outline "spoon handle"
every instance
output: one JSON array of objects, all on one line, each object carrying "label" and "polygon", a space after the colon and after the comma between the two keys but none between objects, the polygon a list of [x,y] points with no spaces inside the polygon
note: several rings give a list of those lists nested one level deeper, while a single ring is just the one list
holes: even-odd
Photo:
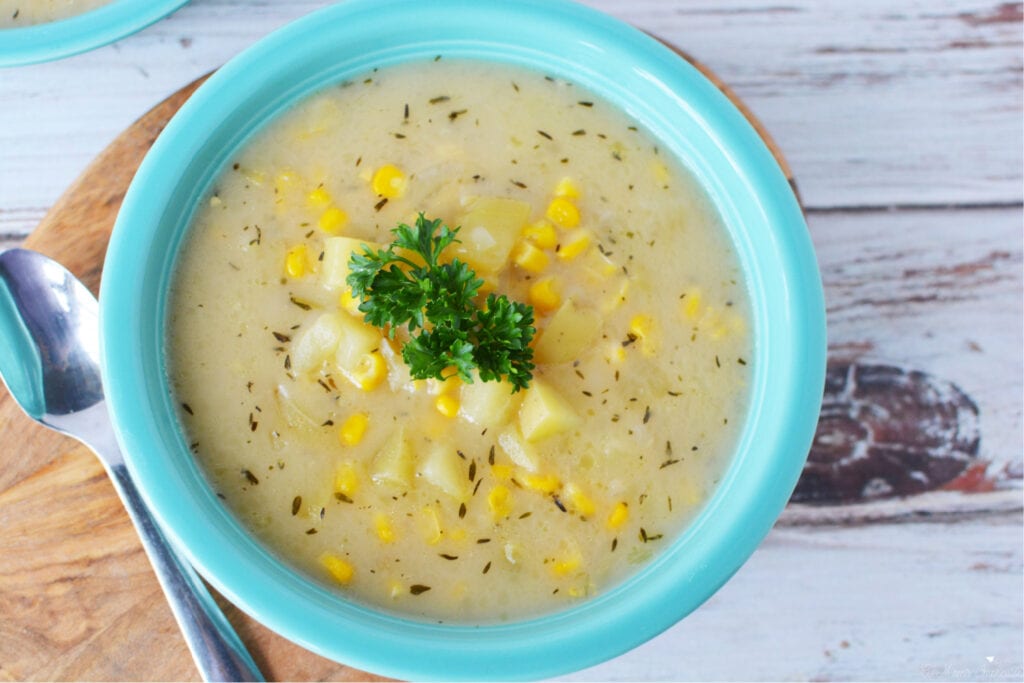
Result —
[{"label": "spoon handle", "polygon": [[135,525],[144,547],[202,677],[206,681],[264,681],[262,675],[243,644],[205,587],[195,570],[179,556],[163,535],[142,499],[124,463],[117,458],[107,466],[110,477]]}]

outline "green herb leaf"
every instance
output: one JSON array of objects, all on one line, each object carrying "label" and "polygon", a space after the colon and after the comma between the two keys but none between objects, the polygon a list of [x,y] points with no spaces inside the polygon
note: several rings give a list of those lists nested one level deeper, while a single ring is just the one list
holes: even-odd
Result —
[{"label": "green herb leaf", "polygon": [[384,250],[364,246],[362,254],[353,253],[347,282],[361,302],[359,307],[367,323],[386,329],[392,339],[400,326],[406,326],[411,337],[401,351],[413,379],[446,379],[445,371],[452,367],[463,381],[472,383],[474,369],[482,381],[498,381],[506,377],[516,391],[528,387],[534,367],[530,343],[535,333],[532,307],[494,294],[489,295],[482,310],[474,301],[483,283],[467,264],[456,259],[448,263],[440,263],[442,252],[457,240],[458,228],[451,230],[439,219],[429,220],[421,212],[413,227],[401,223],[393,232],[396,240]]}]

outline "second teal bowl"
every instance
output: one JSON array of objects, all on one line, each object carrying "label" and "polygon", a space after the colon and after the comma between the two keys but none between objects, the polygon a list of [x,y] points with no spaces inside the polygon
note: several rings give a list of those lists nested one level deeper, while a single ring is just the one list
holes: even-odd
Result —
[{"label": "second teal bowl", "polygon": [[0,68],[45,62],[71,56],[109,44],[143,29],[186,4],[189,0],[115,0],[92,11],[58,21],[20,28],[0,29]]}]

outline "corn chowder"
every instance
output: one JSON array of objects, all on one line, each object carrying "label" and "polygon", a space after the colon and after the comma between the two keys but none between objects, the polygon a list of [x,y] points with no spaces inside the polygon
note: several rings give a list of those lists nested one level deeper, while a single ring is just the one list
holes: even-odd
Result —
[{"label": "corn chowder", "polygon": [[22,27],[51,22],[78,15],[110,3],[112,0],[0,0],[0,29]]},{"label": "corn chowder", "polygon": [[[441,59],[375,71],[312,96],[271,124],[236,157],[198,211],[175,275],[168,324],[168,366],[185,433],[219,496],[276,554],[356,600],[415,617],[464,623],[497,622],[563,608],[616,585],[680,536],[708,498],[727,464],[745,408],[750,352],[746,296],[735,256],[712,208],[690,178],[621,112],[569,82],[510,67]],[[353,255],[391,243],[396,225],[415,223],[420,212],[460,231],[444,257],[467,263],[482,282],[478,299],[493,291],[534,308],[533,373],[527,389],[515,393],[509,381],[414,380],[401,352],[409,330],[387,331],[366,323],[348,283]]]}]

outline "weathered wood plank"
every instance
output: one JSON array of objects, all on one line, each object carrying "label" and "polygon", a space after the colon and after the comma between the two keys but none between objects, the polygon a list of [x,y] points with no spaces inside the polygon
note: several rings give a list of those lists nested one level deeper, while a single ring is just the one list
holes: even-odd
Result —
[{"label": "weathered wood plank", "polygon": [[[809,207],[1012,203],[1021,201],[1021,28],[1019,4],[985,0],[872,2],[735,0],[711,3],[694,0],[587,0],[592,4],[690,50],[736,89],[773,133],[792,163]],[[0,235],[27,235],[48,207],[96,153],[144,111],[183,84],[217,66],[271,30],[329,2],[325,0],[298,0],[286,3],[254,3],[242,0],[212,0],[192,3],[157,25],[106,48],[60,62],[5,70],[0,85]]]},{"label": "weathered wood plank", "polygon": [[994,210],[866,212],[811,214],[809,221],[826,289],[831,356],[860,360],[884,361],[922,370],[952,382],[969,395],[980,409],[982,434],[979,456],[992,463],[992,474],[1021,480],[1022,350],[1024,343],[1021,272],[1022,264],[1021,210],[1015,208]]},{"label": "weathered wood plank", "polygon": [[950,524],[920,524],[841,529],[815,528],[775,529],[746,565],[697,612],[649,643],[606,664],[569,676],[563,680],[818,680],[1022,680],[1022,527],[1020,513]]},{"label": "weathered wood plank", "polygon": [[1019,202],[1021,198],[1021,80],[1022,4],[995,0],[871,0],[852,2],[841,0],[746,0],[742,2],[665,2],[658,0],[620,0],[600,3],[603,7],[691,51],[723,77],[763,120],[789,158],[808,206],[936,205]]}]

